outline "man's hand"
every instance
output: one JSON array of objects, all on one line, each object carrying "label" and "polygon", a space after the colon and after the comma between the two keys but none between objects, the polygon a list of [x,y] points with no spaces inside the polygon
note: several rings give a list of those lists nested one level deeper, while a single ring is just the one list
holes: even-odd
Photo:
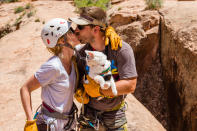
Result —
[{"label": "man's hand", "polygon": [[100,93],[100,85],[98,84],[91,78],[87,75],[88,76],[86,76],[88,81],[90,82],[87,84],[84,83],[83,86],[84,86],[85,90],[89,96],[93,97],[97,97],[102,96]]},{"label": "man's hand", "polygon": [[110,41],[111,43],[111,49],[114,50],[118,50],[119,47],[122,47],[122,41],[120,37],[115,31],[113,27],[109,26],[110,27],[107,27],[105,34],[105,46],[109,45]]},{"label": "man's hand", "polygon": [[38,129],[36,123],[36,119],[32,121],[26,121],[25,128],[24,126],[24,131],[38,131]]}]

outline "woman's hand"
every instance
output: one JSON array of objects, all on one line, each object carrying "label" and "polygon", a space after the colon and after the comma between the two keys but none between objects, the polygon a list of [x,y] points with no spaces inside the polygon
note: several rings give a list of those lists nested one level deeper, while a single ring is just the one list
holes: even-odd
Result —
[{"label": "woman's hand", "polygon": [[72,33],[68,33],[67,35],[66,33],[67,41],[72,47],[74,47],[79,44],[80,44],[80,42],[76,36],[76,35]]},{"label": "woman's hand", "polygon": [[36,124],[36,120],[31,120],[33,121],[26,121],[25,128],[24,126],[24,131],[38,131],[37,125]]}]

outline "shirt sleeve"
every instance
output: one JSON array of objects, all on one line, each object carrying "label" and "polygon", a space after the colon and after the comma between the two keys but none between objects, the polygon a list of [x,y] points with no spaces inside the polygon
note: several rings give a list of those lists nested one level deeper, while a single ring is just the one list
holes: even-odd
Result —
[{"label": "shirt sleeve", "polygon": [[42,87],[46,86],[47,85],[52,83],[55,79],[58,71],[57,70],[52,64],[46,63],[42,65],[38,71],[34,74],[36,78],[39,82]]},{"label": "shirt sleeve", "polygon": [[125,48],[122,50],[120,50],[117,56],[117,62],[119,75],[120,79],[125,79],[137,77],[137,73],[136,68],[134,54],[132,49],[128,44],[127,48]]}]

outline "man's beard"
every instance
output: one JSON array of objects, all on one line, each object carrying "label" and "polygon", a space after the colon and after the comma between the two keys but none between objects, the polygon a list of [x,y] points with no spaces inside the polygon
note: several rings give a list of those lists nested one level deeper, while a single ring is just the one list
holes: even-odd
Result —
[{"label": "man's beard", "polygon": [[80,43],[85,44],[87,43],[85,40],[79,37],[78,36],[78,41],[79,39]]}]

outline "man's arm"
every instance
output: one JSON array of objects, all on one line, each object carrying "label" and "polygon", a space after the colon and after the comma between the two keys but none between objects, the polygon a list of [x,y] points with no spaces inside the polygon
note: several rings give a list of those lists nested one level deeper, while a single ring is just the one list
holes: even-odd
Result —
[{"label": "man's arm", "polygon": [[[117,63],[118,73],[120,80],[119,80],[115,82],[118,94],[116,95],[122,95],[132,93],[134,93],[136,87],[137,79],[137,74],[135,62],[134,54],[132,49],[131,46],[126,43],[123,42],[123,46],[118,52],[117,59]],[[106,90],[100,90],[101,94],[109,96],[113,96],[113,94],[110,87],[110,89]]]},{"label": "man's arm", "polygon": [[[138,78],[131,78],[129,79],[120,80],[116,82],[115,82],[118,94],[117,94],[118,96],[121,95],[132,93],[134,93],[136,87],[137,79]],[[102,94],[106,96],[114,96],[112,92],[111,88],[107,89],[108,90],[102,89],[100,88],[101,95]]]}]

